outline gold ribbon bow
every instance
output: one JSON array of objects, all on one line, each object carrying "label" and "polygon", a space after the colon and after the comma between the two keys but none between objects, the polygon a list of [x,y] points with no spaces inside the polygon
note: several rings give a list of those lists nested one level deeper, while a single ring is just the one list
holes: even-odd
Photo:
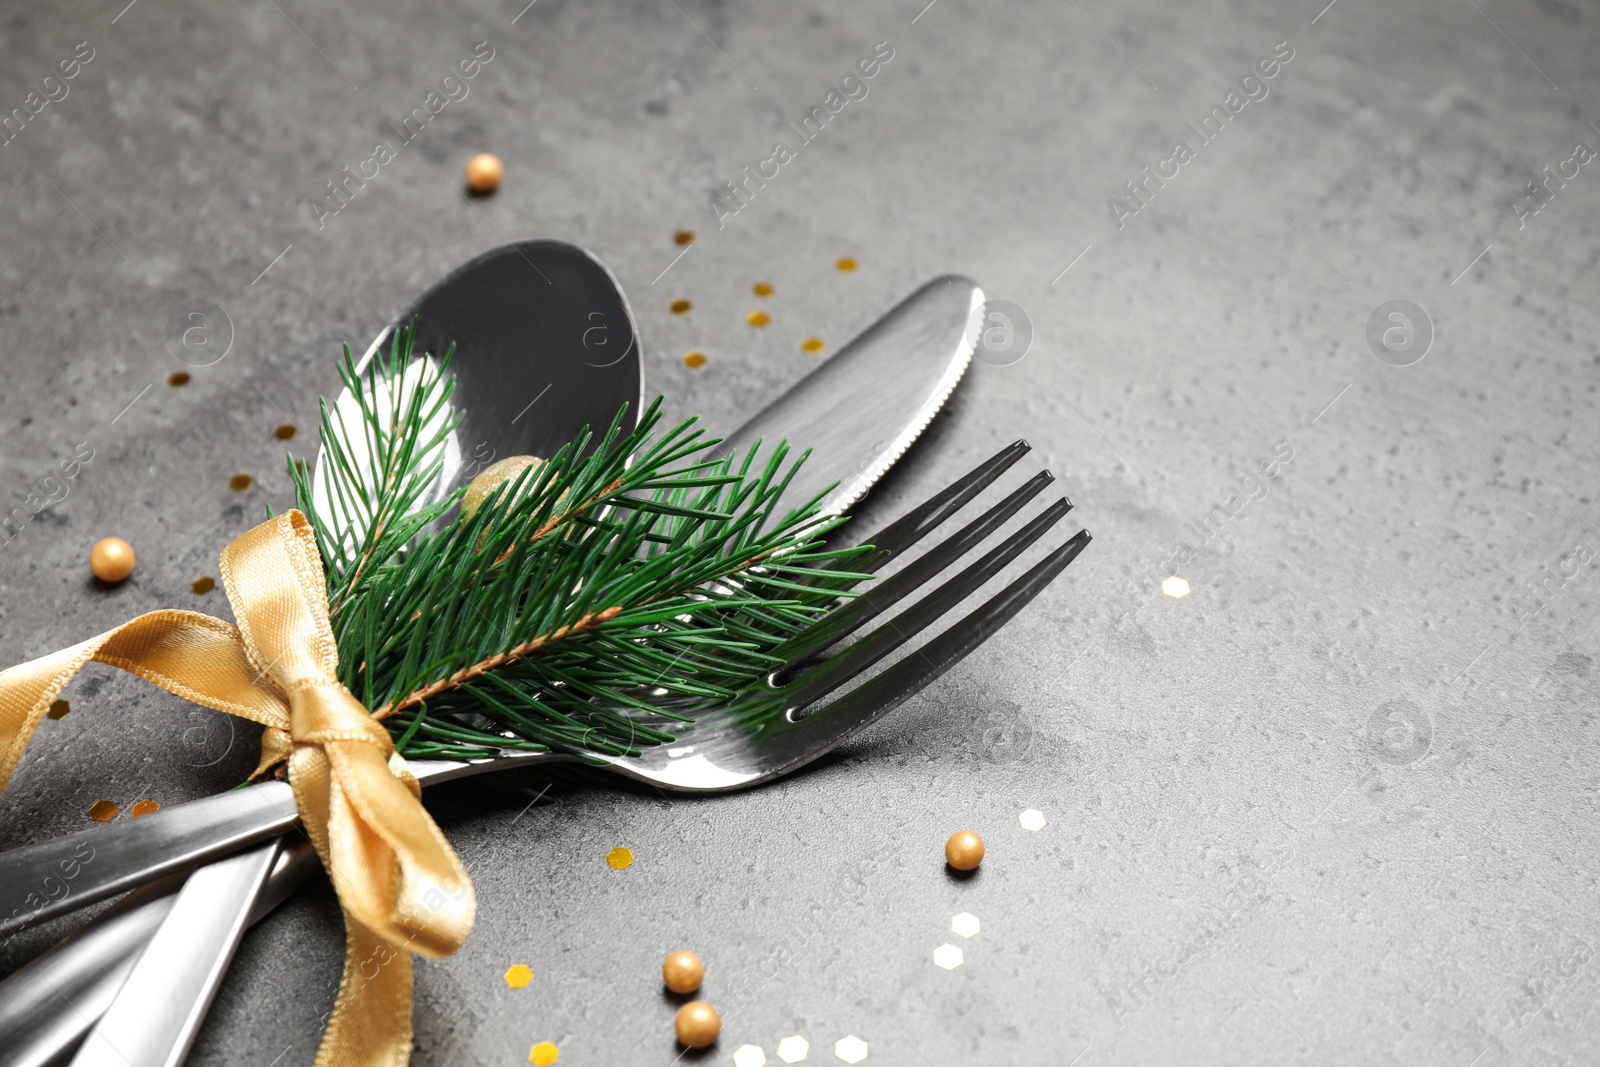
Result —
[{"label": "gold ribbon bow", "polygon": [[317,1067],[399,1067],[408,1061],[412,1043],[412,952],[438,959],[461,946],[474,923],[475,898],[464,868],[420,801],[420,786],[394,748],[388,733],[337,679],[338,654],[329,620],[323,571],[311,525],[297,509],[259,525],[230,543],[221,554],[221,574],[238,626],[193,611],[153,611],[78,645],[0,672],[0,789],[9,781],[33,732],[62,688],[90,660],[124,669],[196,703],[264,724],[260,772],[285,760],[302,821],[335,887],[346,921],[347,949],[341,987],[316,1062]]}]

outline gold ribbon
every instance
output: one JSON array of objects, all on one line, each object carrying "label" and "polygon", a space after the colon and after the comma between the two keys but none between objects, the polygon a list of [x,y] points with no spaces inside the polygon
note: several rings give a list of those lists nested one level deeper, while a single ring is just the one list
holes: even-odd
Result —
[{"label": "gold ribbon", "polygon": [[260,772],[285,761],[303,823],[337,891],[346,922],[347,950],[340,990],[316,1062],[316,1067],[403,1067],[412,1048],[412,952],[433,958],[449,955],[462,945],[474,922],[475,898],[464,868],[420,801],[420,788],[385,730],[337,679],[338,652],[329,621],[322,567],[310,523],[299,511],[289,511],[254,528],[227,545],[221,556],[221,574],[238,626],[191,611],[153,611],[77,645],[0,673],[0,789],[9,781],[33,732],[62,688],[90,660],[121,668],[196,703],[264,724]]}]

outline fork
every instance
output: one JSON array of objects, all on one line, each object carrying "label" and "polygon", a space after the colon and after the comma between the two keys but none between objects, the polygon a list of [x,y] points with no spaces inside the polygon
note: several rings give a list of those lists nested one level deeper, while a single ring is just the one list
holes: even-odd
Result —
[{"label": "fork", "polygon": [[[1047,586],[1090,542],[1081,530],[978,609],[879,674],[828,700],[952,611],[1040,539],[1073,505],[1064,498],[1053,502],[1005,540],[912,606],[840,651],[825,653],[981,545],[1054,480],[1042,471],[962,529],[859,597],[847,601],[775,650],[785,666],[745,688],[733,701],[677,727],[676,741],[633,756],[600,757],[615,772],[672,791],[703,794],[748,788],[796,770],[830,751],[904,702],[982,643]],[[143,1033],[165,1048],[191,1039],[278,851],[276,842],[223,863],[239,872],[229,892],[195,886],[172,904],[160,897],[107,920],[130,927],[145,908],[171,909],[164,922],[146,919],[139,935],[122,939],[122,960],[99,960],[108,983],[128,972],[125,959],[146,944],[142,931],[159,922],[163,951],[143,954],[101,1025],[118,1033],[114,1046],[125,1056]],[[102,829],[0,855],[0,884],[59,860],[85,842],[104,842],[92,854],[77,892],[35,910],[26,920],[51,916],[159,875],[187,869],[284,831],[296,821],[289,786],[274,781],[144,817],[115,836]],[[875,546],[860,568],[877,571],[959,511],[1030,449],[1020,440],[869,540]],[[41,1029],[42,1002],[25,991],[61,981],[63,968],[84,968],[83,952],[68,960],[56,951],[0,983],[0,1048],[17,1049],[20,1035]],[[487,771],[575,760],[564,753],[534,753],[466,763],[418,760],[410,765],[424,786]],[[842,595],[853,581],[817,585]],[[315,866],[287,864],[286,877]],[[101,1035],[98,1030],[84,1045],[84,1054]],[[192,986],[173,996],[173,984]],[[184,1004],[191,991],[200,1005]],[[278,879],[269,894],[284,892]]]}]

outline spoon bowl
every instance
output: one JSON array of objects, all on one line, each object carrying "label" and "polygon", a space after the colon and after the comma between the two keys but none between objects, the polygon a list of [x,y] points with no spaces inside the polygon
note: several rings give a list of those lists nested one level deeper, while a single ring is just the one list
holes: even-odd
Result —
[{"label": "spoon bowl", "polygon": [[[433,366],[455,345],[449,371],[457,378],[450,406],[464,417],[443,445],[443,461],[434,487],[417,502],[422,506],[443,499],[497,460],[522,454],[548,458],[588,426],[599,431],[610,425],[624,402],[630,406],[623,430],[636,426],[643,398],[643,366],[634,316],[613,274],[588,250],[557,240],[526,240],[494,248],[457,268],[418,297],[376,338],[356,366],[361,374],[401,325],[415,323],[414,352]],[[329,514],[343,513],[328,496],[320,449],[314,486],[319,507]],[[332,407],[336,416],[357,427],[356,402],[346,389]],[[428,368],[412,364],[419,375]]]}]

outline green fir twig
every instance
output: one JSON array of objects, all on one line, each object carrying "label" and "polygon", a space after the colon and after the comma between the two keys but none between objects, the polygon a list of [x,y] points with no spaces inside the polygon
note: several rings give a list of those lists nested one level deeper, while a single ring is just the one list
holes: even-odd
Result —
[{"label": "green fir twig", "polygon": [[323,406],[319,494],[303,465],[289,460],[299,506],[316,527],[344,684],[389,728],[402,755],[470,759],[510,749],[620,755],[672,740],[672,722],[691,721],[696,707],[714,706],[781,662],[770,652],[838,602],[833,586],[867,577],[849,569],[862,548],[830,549],[824,538],[843,519],[818,517],[820,496],[791,507],[783,494],[800,463],[782,443],[768,455],[717,458],[693,420],[662,430],[659,399],[626,431],[626,406],[601,435],[589,431],[494,491],[472,516],[433,527],[459,503],[461,491],[431,503],[426,497],[441,468],[453,379],[444,373],[403,376],[412,359],[413,331],[402,328],[387,353],[358,375],[347,348],[340,374],[361,416],[354,427]]}]

